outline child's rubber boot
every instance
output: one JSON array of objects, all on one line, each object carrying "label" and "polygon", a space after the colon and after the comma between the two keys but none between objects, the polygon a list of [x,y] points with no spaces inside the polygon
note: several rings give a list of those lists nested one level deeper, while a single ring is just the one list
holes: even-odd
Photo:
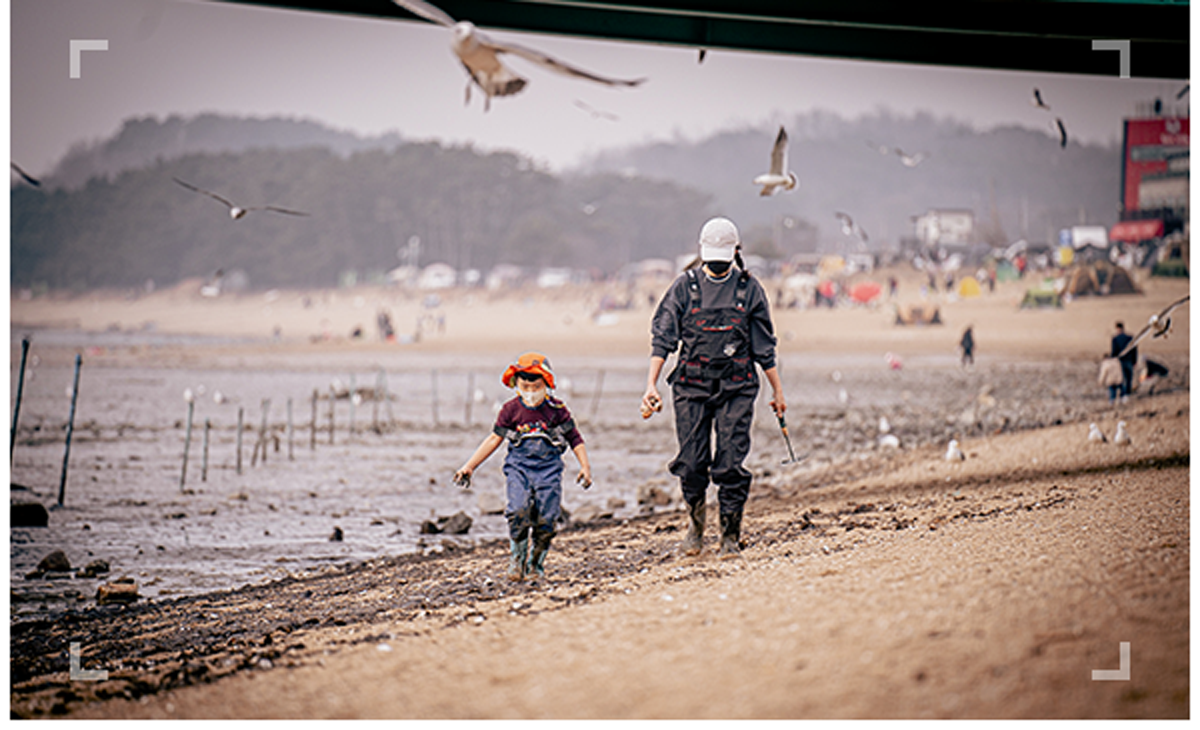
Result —
[{"label": "child's rubber boot", "polygon": [[530,560],[530,569],[537,577],[542,578],[545,576],[545,559],[550,547],[552,536],[535,535],[533,542],[533,548]]},{"label": "child's rubber boot", "polygon": [[529,542],[529,538],[525,538],[521,540],[514,540],[510,538],[510,547],[511,551],[507,574],[507,578],[511,581],[521,581],[525,578],[528,556]]},{"label": "child's rubber boot", "polygon": [[742,511],[728,513],[721,513],[719,517],[721,532],[721,540],[719,556],[722,560],[740,556],[740,532],[742,517]]},{"label": "child's rubber boot", "polygon": [[688,505],[688,530],[682,544],[683,553],[691,557],[701,553],[703,546],[703,536],[706,518],[706,501],[702,499],[696,503]]}]

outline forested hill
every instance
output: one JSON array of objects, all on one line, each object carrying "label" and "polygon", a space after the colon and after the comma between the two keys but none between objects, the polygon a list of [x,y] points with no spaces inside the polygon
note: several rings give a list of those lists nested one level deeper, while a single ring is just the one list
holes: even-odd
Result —
[{"label": "forested hill", "polygon": [[[661,142],[601,153],[582,168],[591,171],[615,171],[677,181],[713,194],[717,208],[745,226],[768,225],[784,215],[805,219],[818,227],[820,244],[827,248],[846,241],[833,214],[846,211],[870,234],[873,242],[892,242],[912,233],[911,218],[933,208],[973,209],[981,235],[995,243],[1009,243],[1023,237],[1036,241],[1056,241],[1058,229],[1082,222],[1112,226],[1119,218],[1121,146],[1081,145],[1071,140],[1063,149],[1048,114],[1043,129],[1011,126],[980,133],[960,122],[924,114],[901,116],[882,111],[850,121],[828,112],[816,112],[781,120],[789,135],[789,166],[800,180],[796,190],[761,199],[751,180],[767,170],[770,151],[781,122],[725,132],[700,140]],[[893,149],[928,155],[914,167],[906,167]],[[1113,139],[1119,139],[1121,129],[1113,129]]]},{"label": "forested hill", "polygon": [[111,138],[99,141],[78,143],[72,147],[45,180],[52,187],[78,188],[94,177],[112,178],[124,171],[148,167],[156,162],[199,153],[236,153],[259,148],[292,149],[307,147],[325,147],[341,156],[369,149],[393,149],[404,142],[399,134],[392,133],[374,137],[361,137],[349,132],[335,130],[315,121],[276,117],[266,118],[241,118],[208,113],[190,117],[173,115],[161,120],[153,117],[129,118]]},{"label": "forested hill", "polygon": [[[1115,224],[1120,176],[1120,147],[1071,144],[1062,149],[1051,132],[1008,127],[980,133],[953,120],[879,113],[850,121],[830,113],[816,112],[784,120],[790,136],[790,166],[800,180],[796,190],[763,199],[751,181],[766,168],[779,122],[719,133],[703,140],[664,142],[605,152],[568,173],[552,174],[519,155],[404,141],[398,134],[365,139],[303,120],[202,117],[129,120],[113,138],[73,149],[37,190],[14,179],[11,195],[11,284],[59,287],[137,286],[152,278],[161,285],[222,270],[244,269],[253,287],[334,285],[346,271],[373,278],[401,263],[396,253],[415,235],[421,240],[420,262],[486,270],[498,262],[530,266],[568,266],[613,273],[626,263],[650,257],[672,257],[694,249],[696,232],[708,215],[727,214],[739,224],[749,251],[782,256],[804,250],[844,250],[855,241],[842,233],[834,212],[847,212],[868,232],[872,249],[912,234],[912,218],[936,207],[974,210],[980,239],[1000,246],[1015,240],[1055,241],[1058,229],[1081,223]],[[219,202],[173,183],[174,176],[246,206],[269,204],[308,212],[305,218],[260,211],[234,222]],[[910,168],[891,149],[928,155]]]},{"label": "forested hill", "polygon": [[[111,179],[93,178],[79,189],[36,189],[19,183],[11,191],[11,285],[76,288],[139,286],[151,278],[160,286],[222,270],[244,270],[252,287],[334,286],[345,272],[355,272],[359,279],[379,277],[401,263],[397,253],[415,235],[421,240],[420,263],[445,262],[457,268],[487,269],[500,262],[526,266],[568,266],[613,272],[626,262],[649,257],[672,257],[695,246],[694,233],[711,209],[709,195],[677,184],[608,174],[555,177],[511,153],[483,153],[431,143],[406,143],[388,151],[374,150],[341,156],[326,148],[255,149],[235,154],[193,154],[122,173]],[[272,205],[308,213],[305,218],[260,210],[234,221],[223,203],[174,183],[173,177],[213,192],[243,207]]]}]

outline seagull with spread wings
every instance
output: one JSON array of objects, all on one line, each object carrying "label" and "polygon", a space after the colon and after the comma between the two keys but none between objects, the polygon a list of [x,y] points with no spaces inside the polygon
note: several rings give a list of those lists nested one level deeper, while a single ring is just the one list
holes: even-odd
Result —
[{"label": "seagull with spread wings", "polygon": [[787,169],[788,159],[787,147],[788,143],[788,136],[783,126],[781,126],[778,133],[771,152],[769,172],[758,176],[753,180],[753,184],[763,186],[760,196],[771,196],[780,188],[791,190],[795,188],[798,181],[796,175]]},{"label": "seagull with spread wings", "polygon": [[928,157],[927,153],[921,152],[910,155],[906,153],[899,147],[893,149],[894,153],[900,157],[901,161],[906,167],[913,168],[920,164],[922,161]]},{"label": "seagull with spread wings", "polygon": [[243,207],[238,206],[225,198],[213,192],[197,187],[177,178],[171,178],[178,184],[188,189],[208,196],[226,205],[229,209],[230,217],[235,220],[242,218],[252,211],[262,210],[297,216],[308,216],[308,213],[288,209],[270,205],[263,206]]},{"label": "seagull with spread wings", "polygon": [[422,0],[392,0],[395,4],[422,18],[451,29],[452,33],[451,48],[469,73],[470,79],[466,88],[466,103],[470,101],[471,81],[485,93],[485,112],[490,109],[490,99],[494,96],[506,96],[516,94],[524,88],[528,81],[501,63],[500,55],[505,53],[514,55],[564,75],[585,79],[610,86],[636,86],[644,82],[645,78],[627,80],[604,77],[568,64],[541,52],[508,42],[496,41],[478,30],[472,22],[455,20],[439,8]]},{"label": "seagull with spread wings", "polygon": [[1068,145],[1068,135],[1064,124],[1061,118],[1055,117],[1055,125],[1060,137],[1060,146],[1064,148]]},{"label": "seagull with spread wings", "polygon": [[1149,335],[1153,338],[1166,337],[1170,329],[1172,323],[1170,315],[1175,309],[1188,301],[1191,295],[1187,295],[1172,303],[1158,313],[1151,316],[1147,324],[1126,346],[1117,357],[1122,357],[1137,346],[1139,342]]},{"label": "seagull with spread wings", "polygon": [[10,162],[10,168],[22,178],[25,182],[34,187],[40,187],[41,185],[40,181],[26,173],[23,169],[14,162]]},{"label": "seagull with spread wings", "polygon": [[1030,101],[1032,105],[1038,108],[1050,111],[1051,107],[1043,101],[1039,89],[1035,87],[1033,90],[1033,96]]},{"label": "seagull with spread wings", "polygon": [[867,233],[847,214],[843,212],[836,212],[835,217],[840,221],[843,234],[848,235],[853,235],[859,238],[863,243],[867,243],[869,240]]}]

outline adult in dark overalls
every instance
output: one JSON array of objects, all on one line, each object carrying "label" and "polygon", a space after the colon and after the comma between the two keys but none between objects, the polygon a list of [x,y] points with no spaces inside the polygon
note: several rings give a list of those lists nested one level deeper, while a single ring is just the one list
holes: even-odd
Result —
[{"label": "adult in dark overalls", "polygon": [[1134,338],[1126,333],[1122,322],[1118,321],[1115,325],[1116,332],[1111,341],[1111,357],[1119,357],[1123,380],[1120,390],[1120,403],[1126,402],[1131,391],[1134,369],[1138,359],[1138,351],[1136,346],[1122,356],[1122,352]]},{"label": "adult in dark overalls", "polygon": [[749,451],[754,406],[759,387],[756,363],[774,391],[770,405],[780,416],[787,409],[775,361],[775,340],[766,293],[741,262],[738,230],[731,220],[718,217],[705,222],[699,237],[701,267],[688,270],[674,281],[659,304],[652,321],[652,352],[642,409],[655,410],[662,404],[656,385],[667,356],[679,348],[678,363],[666,380],[672,387],[679,452],[668,469],[679,478],[688,513],[688,531],[682,548],[687,555],[701,553],[706,516],[706,494],[710,481],[718,487],[719,522],[721,531],[720,556],[729,557],[739,554],[742,516],[753,474],[742,465]]}]

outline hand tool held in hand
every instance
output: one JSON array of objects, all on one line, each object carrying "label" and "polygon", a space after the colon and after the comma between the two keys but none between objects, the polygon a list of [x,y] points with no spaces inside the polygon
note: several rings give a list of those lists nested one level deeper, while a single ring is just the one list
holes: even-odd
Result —
[{"label": "hand tool held in hand", "polygon": [[807,456],[797,459],[792,446],[786,423],[785,417],[781,413],[777,413],[777,418],[789,452],[789,458],[782,461],[783,464],[790,464],[797,463],[804,460]]}]

